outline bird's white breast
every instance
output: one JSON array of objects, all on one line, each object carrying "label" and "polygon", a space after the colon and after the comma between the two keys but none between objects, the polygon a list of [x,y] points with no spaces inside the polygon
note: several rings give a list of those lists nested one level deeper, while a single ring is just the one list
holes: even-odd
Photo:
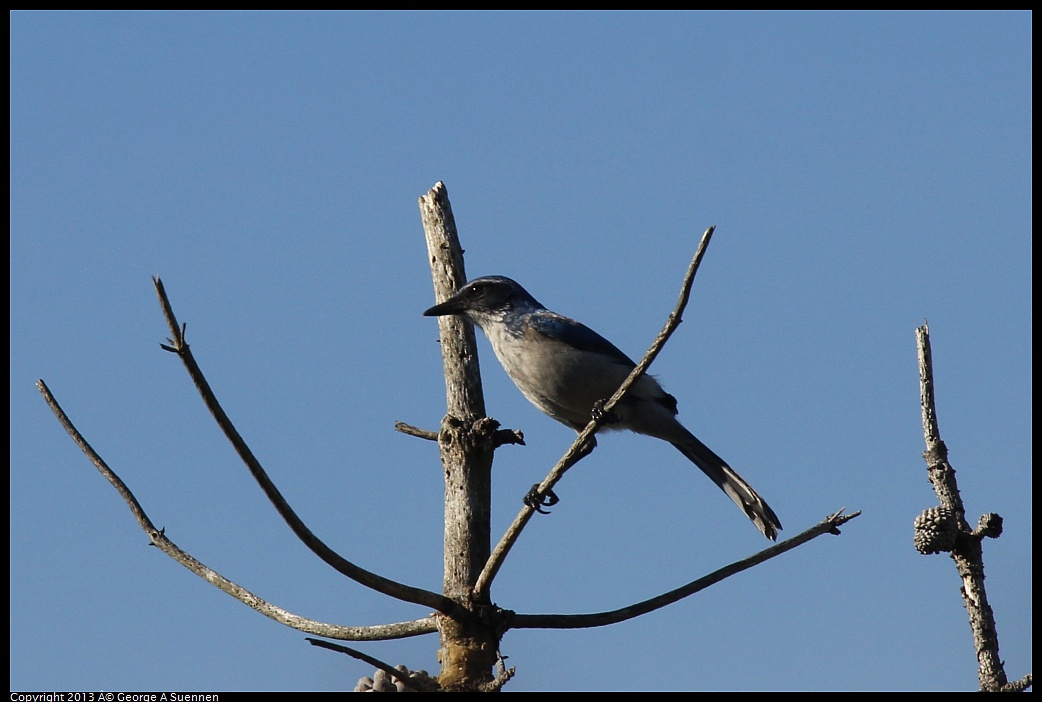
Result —
[{"label": "bird's white breast", "polygon": [[528,399],[545,413],[573,427],[583,427],[589,420],[595,403],[611,396],[629,373],[629,368],[608,358],[579,352],[562,342],[543,335],[529,327],[518,333],[502,324],[491,324],[483,328],[499,361],[515,384]]}]

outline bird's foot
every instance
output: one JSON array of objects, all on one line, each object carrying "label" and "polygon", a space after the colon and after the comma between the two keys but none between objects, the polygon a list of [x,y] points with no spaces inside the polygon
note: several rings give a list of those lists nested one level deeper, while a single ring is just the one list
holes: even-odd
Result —
[{"label": "bird's foot", "polygon": [[526,495],[523,501],[525,505],[542,514],[549,514],[549,510],[544,510],[543,507],[549,507],[558,503],[559,499],[552,490],[547,490],[545,494],[540,492],[539,488],[539,484],[535,484]]},{"label": "bird's foot", "polygon": [[621,421],[621,416],[612,410],[605,412],[604,405],[606,404],[606,400],[602,399],[595,402],[592,411],[592,415],[593,419],[604,424],[612,424]]}]

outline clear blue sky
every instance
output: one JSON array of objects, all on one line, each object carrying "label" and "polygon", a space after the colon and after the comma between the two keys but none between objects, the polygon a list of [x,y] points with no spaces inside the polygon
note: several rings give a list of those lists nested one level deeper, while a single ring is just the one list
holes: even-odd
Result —
[{"label": "clear blue sky", "polygon": [[[213,424],[177,359],[159,348],[167,333],[148,277],[161,274],[196,355],[219,397],[278,485],[315,532],[359,565],[420,587],[441,587],[442,477],[435,446],[393,431],[395,419],[435,429],[445,409],[436,323],[420,315],[434,301],[416,200],[439,179],[448,185],[470,273],[514,276],[547,306],[584,321],[637,358],[664,323],[702,230],[718,226],[682,325],[652,370],[679,400],[682,420],[764,494],[792,536],[841,507],[865,512],[843,530],[668,608],[619,626],[577,631],[509,631],[501,648],[518,673],[509,690],[975,690],[976,662],[952,562],[912,550],[912,518],[935,501],[923,463],[914,328],[930,320],[941,425],[972,521],[990,510],[1006,517],[1006,534],[986,544],[987,583],[1010,676],[1022,676],[1032,666],[1031,14],[491,13],[17,13],[11,14],[11,689],[345,690],[372,668],[305,643],[303,635],[258,615],[153,550],[117,495],[59,428],[33,386],[42,376],[84,433],[176,543],[222,574],[297,615],[356,626],[416,619],[427,611],[375,595],[330,570],[290,535]],[[768,545],[732,504],[671,447],[647,438],[612,434],[559,485],[560,507],[531,524],[493,586],[497,604],[523,613],[588,612],[619,607],[678,586]],[[521,397],[480,340],[489,414],[526,434],[528,447],[505,447],[496,456],[493,513],[495,539],[574,436]],[[435,636],[359,646],[390,662],[437,671]]]}]

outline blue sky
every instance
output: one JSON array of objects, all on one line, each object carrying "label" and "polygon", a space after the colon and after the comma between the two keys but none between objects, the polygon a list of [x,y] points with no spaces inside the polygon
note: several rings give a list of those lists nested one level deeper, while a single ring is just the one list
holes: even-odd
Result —
[{"label": "blue sky", "polygon": [[[913,551],[911,520],[935,501],[923,463],[914,328],[930,321],[941,426],[971,519],[992,510],[1006,518],[1006,534],[985,544],[987,584],[1010,677],[1030,671],[1032,658],[1031,14],[1025,13],[530,13],[12,13],[11,18],[11,686],[13,690],[347,690],[371,668],[324,650],[229,598],[150,547],[120,499],[64,434],[33,387],[43,377],[74,421],[176,543],[225,576],[298,615],[351,626],[411,620],[428,612],[375,594],[331,571],[291,536],[212,423],[177,359],[159,348],[167,333],[148,277],[161,274],[197,358],[226,409],[288,499],[316,533],[358,565],[429,590],[441,587],[442,478],[435,446],[393,431],[396,419],[435,429],[445,409],[436,323],[420,315],[434,301],[416,200],[439,179],[447,183],[471,275],[509,274],[552,309],[580,319],[638,358],[664,323],[702,230],[717,226],[682,325],[651,370],[680,402],[681,420],[761,491],[792,536],[842,507],[865,513],[844,529],[661,611],[616,626],[578,631],[508,631],[501,649],[518,671],[508,690],[975,690],[975,656],[952,562]],[[492,588],[495,602],[520,613],[591,612],[623,606],[681,585],[768,545],[727,499],[668,445],[643,437],[612,434],[558,486],[561,506],[528,527]],[[501,448],[494,467],[493,536],[497,541],[525,494],[567,448],[574,434],[528,405],[480,340],[489,414],[526,434],[528,446]],[[437,671],[435,637],[359,645],[382,660]]]}]

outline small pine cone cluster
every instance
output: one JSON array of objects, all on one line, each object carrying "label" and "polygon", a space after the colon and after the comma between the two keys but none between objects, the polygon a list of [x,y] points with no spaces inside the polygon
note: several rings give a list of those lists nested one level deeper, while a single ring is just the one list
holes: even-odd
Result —
[{"label": "small pine cone cluster", "polygon": [[[416,690],[407,686],[402,682],[382,669],[377,669],[372,678],[364,677],[359,680],[353,692],[412,692]],[[399,665],[395,668],[412,681],[417,683],[415,687],[422,689],[432,689],[436,686],[436,682],[425,670],[410,671],[403,665]]]},{"label": "small pine cone cluster", "polygon": [[936,506],[925,510],[915,518],[913,542],[916,550],[925,555],[951,551],[958,535],[958,525],[954,514],[951,510]]}]

